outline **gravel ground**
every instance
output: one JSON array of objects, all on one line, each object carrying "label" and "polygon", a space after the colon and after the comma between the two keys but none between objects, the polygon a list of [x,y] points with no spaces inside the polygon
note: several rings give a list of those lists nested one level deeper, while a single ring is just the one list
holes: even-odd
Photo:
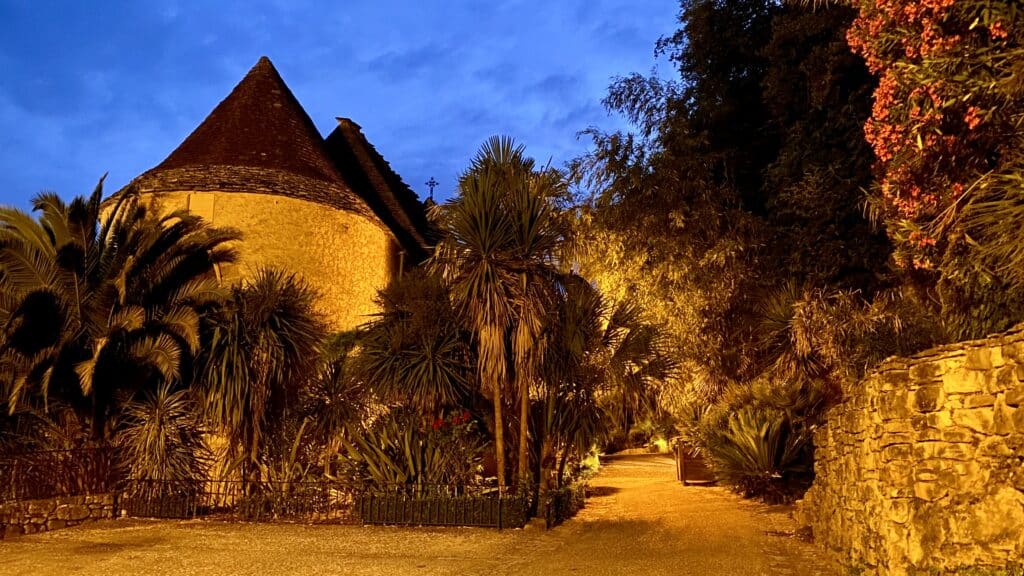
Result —
[{"label": "gravel ground", "polygon": [[122,520],[89,524],[70,529],[0,541],[0,574],[47,575],[275,575],[279,574],[424,575],[616,575],[620,574],[722,576],[766,575],[835,576],[813,547],[791,536],[794,527],[783,510],[747,502],[717,487],[684,487],[675,480],[672,460],[657,456],[632,456],[612,460],[592,483],[595,495],[576,518],[549,532],[539,528],[502,531],[467,528],[446,529],[308,525]]}]

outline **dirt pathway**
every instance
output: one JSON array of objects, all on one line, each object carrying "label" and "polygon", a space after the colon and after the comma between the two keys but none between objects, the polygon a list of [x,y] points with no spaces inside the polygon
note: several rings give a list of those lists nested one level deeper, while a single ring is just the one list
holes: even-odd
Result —
[{"label": "dirt pathway", "polygon": [[463,528],[446,529],[269,524],[237,524],[197,521],[184,522],[110,521],[0,542],[0,574],[113,576],[123,574],[171,575],[380,574],[436,575],[583,575],[800,576],[833,576],[816,556],[813,547],[785,534],[794,526],[780,511],[741,500],[719,487],[684,487],[674,480],[672,460],[659,457],[639,456],[613,460],[592,483],[595,495],[576,518],[550,532],[536,529],[498,531]]}]

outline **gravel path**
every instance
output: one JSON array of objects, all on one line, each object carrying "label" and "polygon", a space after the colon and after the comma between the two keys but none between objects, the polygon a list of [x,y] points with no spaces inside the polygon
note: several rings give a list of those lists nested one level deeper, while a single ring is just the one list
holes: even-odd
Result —
[{"label": "gravel path", "polygon": [[684,487],[675,480],[672,460],[656,456],[638,456],[613,459],[592,483],[595,495],[575,519],[556,529],[494,530],[463,528],[446,529],[272,524],[240,524],[199,521],[177,522],[122,520],[90,524],[70,529],[0,541],[0,574],[45,575],[259,575],[296,574],[407,575],[616,575],[620,574],[718,576],[772,575],[833,576],[811,546],[790,536],[794,527],[783,511],[741,500],[719,487]]}]

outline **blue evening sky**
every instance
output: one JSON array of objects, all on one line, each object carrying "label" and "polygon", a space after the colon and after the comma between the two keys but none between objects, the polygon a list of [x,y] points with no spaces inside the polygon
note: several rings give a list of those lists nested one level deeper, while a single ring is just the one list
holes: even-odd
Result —
[{"label": "blue evening sky", "polygon": [[323,134],[333,129],[335,115],[353,118],[408,184],[425,199],[427,180],[433,175],[440,183],[436,196],[450,196],[456,179],[484,139],[495,133],[515,136],[539,162],[559,165],[586,150],[588,143],[575,134],[591,125],[615,129],[622,121],[607,114],[599,104],[612,77],[659,67],[664,76],[670,65],[653,59],[654,41],[674,30],[678,0],[266,0],[228,1],[0,0],[0,203],[27,207],[29,198],[40,190],[55,190],[66,197],[89,192],[103,172],[109,172],[106,189],[109,194],[166,157],[229,92],[261,55],[268,55]]}]

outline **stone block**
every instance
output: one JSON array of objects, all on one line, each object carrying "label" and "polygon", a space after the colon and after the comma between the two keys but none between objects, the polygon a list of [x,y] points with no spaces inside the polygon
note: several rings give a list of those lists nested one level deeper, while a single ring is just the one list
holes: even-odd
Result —
[{"label": "stone block", "polygon": [[1012,550],[1017,543],[1024,535],[1024,494],[1008,486],[1003,486],[977,504],[971,507],[972,520],[968,526],[972,533],[975,544]]},{"label": "stone block", "polygon": [[989,408],[975,408],[973,409],[961,409],[953,411],[953,421],[959,425],[974,431],[987,434],[992,432],[993,428],[993,410]]},{"label": "stone block", "polygon": [[976,394],[967,397],[964,403],[967,408],[990,407],[995,405],[996,401],[996,396],[989,394]]},{"label": "stone block", "polygon": [[885,448],[892,445],[901,444],[910,444],[913,442],[913,438],[911,434],[900,432],[894,433],[884,433],[877,443],[880,448]]},{"label": "stone block", "polygon": [[[990,370],[993,368],[992,353],[989,348],[974,348],[966,350],[965,367],[969,370]],[[1002,360],[1001,355],[999,360]]]},{"label": "stone block", "polygon": [[45,516],[51,513],[55,507],[55,501],[51,499],[46,499],[44,500],[36,500],[28,502],[26,510],[27,514],[31,516]]},{"label": "stone block", "polygon": [[905,389],[910,385],[911,379],[909,371],[905,369],[897,369],[893,370],[889,370],[879,373],[877,377],[880,385],[880,388],[884,390]]},{"label": "stone block", "polygon": [[969,370],[965,368],[961,368],[946,371],[942,377],[942,382],[944,390],[947,394],[968,394],[988,391],[988,385],[990,380],[994,380],[994,376],[990,372],[974,370]]},{"label": "stone block", "polygon": [[47,530],[55,530],[60,529],[66,527],[67,523],[63,520],[51,519],[46,524]]},{"label": "stone block", "polygon": [[6,524],[3,529],[3,536],[5,539],[8,538],[23,535],[24,531],[21,525],[17,524]]},{"label": "stone block", "polygon": [[1020,361],[1024,352],[1024,348],[1021,343],[1007,342],[1000,347],[1001,355],[1005,361]]},{"label": "stone block", "polygon": [[1002,437],[992,437],[984,439],[979,445],[978,450],[978,456],[998,458],[1008,458],[1015,455],[1014,451],[1010,448]]},{"label": "stone block", "polygon": [[69,506],[68,517],[67,519],[73,521],[79,521],[84,520],[90,517],[90,512],[87,506],[83,504],[75,504]]},{"label": "stone block", "polygon": [[1004,397],[1004,402],[1008,405],[1014,407],[1018,407],[1024,404],[1024,385],[1018,385],[1007,390]]},{"label": "stone block", "polygon": [[939,379],[942,375],[942,371],[943,367],[937,362],[926,361],[913,365],[909,371],[909,378],[915,382],[920,383],[924,383]]},{"label": "stone block", "polygon": [[1014,415],[1021,409],[1009,407],[1001,400],[996,403],[993,409],[993,429],[994,433],[1003,436],[1011,434],[1015,431],[1016,427],[1014,421]]},{"label": "stone block", "polygon": [[909,406],[909,394],[904,390],[894,390],[885,393],[882,397],[879,408],[879,413],[884,420],[895,420],[908,419],[911,413]]},{"label": "stone block", "polygon": [[912,455],[912,448],[910,444],[893,444],[882,449],[881,458],[882,462],[890,463],[896,461],[906,461],[910,459]]},{"label": "stone block", "polygon": [[915,409],[920,412],[933,412],[941,408],[945,399],[945,395],[941,385],[932,384],[922,386],[913,393],[913,401]]}]

